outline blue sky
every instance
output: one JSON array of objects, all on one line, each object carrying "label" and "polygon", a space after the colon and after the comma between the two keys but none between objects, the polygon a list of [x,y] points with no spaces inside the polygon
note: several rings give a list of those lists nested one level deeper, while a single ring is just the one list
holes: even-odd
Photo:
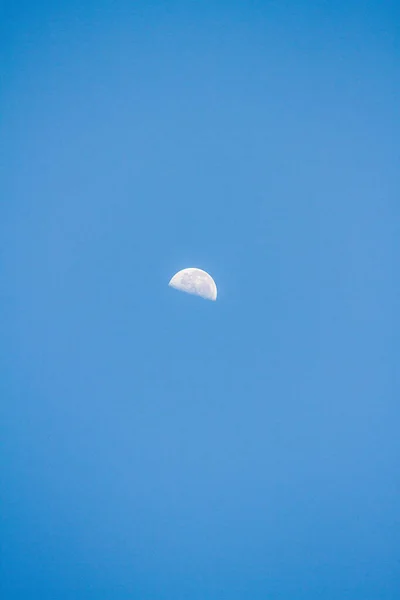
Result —
[{"label": "blue sky", "polygon": [[[4,3],[1,21],[1,113],[0,245],[1,545],[0,587],[4,600],[305,600],[396,600],[400,588],[399,411],[398,243],[400,154],[398,12],[390,2],[211,2],[45,1]],[[170,289],[167,282],[176,271],[192,266],[208,270],[219,288],[215,304]]]}]

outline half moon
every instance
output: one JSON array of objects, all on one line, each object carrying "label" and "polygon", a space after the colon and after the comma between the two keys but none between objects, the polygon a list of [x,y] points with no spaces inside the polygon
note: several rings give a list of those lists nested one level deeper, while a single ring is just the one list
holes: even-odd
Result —
[{"label": "half moon", "polygon": [[217,287],[212,277],[206,272],[197,268],[186,268],[176,273],[170,280],[169,285],[170,286],[180,291],[199,296],[205,299],[215,301],[217,297]]}]

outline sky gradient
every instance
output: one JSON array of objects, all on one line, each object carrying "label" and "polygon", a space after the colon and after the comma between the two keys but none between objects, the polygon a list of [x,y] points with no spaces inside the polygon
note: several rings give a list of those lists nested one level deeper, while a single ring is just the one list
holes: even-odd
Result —
[{"label": "sky gradient", "polygon": [[[2,3],[0,23],[0,276],[1,538],[0,593],[5,600],[397,600],[400,587],[399,285],[400,149],[400,89],[399,12],[391,2],[264,2],[46,1]],[[208,302],[167,287],[172,274],[188,266],[208,270],[218,286],[218,301]]]}]

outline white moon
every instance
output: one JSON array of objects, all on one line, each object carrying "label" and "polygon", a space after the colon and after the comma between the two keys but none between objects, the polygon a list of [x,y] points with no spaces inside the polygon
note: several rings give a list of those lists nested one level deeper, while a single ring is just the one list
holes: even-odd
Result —
[{"label": "white moon", "polygon": [[176,273],[171,279],[169,283],[169,286],[184,292],[202,297],[202,298],[215,301],[217,297],[217,287],[212,277],[206,272],[197,268],[186,268]]}]

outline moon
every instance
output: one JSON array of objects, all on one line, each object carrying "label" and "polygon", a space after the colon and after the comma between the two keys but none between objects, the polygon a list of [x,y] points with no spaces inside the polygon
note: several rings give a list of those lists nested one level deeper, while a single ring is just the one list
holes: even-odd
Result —
[{"label": "moon", "polygon": [[199,296],[205,299],[215,301],[217,297],[217,288],[213,279],[206,271],[196,268],[186,268],[176,273],[170,280],[169,285],[170,286],[180,291]]}]

